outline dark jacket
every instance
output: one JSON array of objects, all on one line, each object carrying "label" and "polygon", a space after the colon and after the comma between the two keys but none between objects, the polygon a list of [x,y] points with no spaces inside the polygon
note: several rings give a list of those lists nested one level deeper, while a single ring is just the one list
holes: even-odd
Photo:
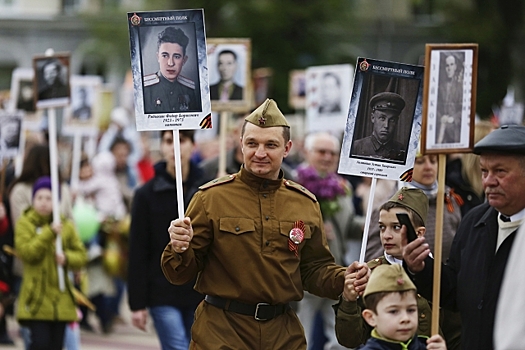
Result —
[{"label": "dark jacket", "polygon": [[[452,246],[448,264],[442,266],[441,287],[441,306],[452,310],[459,309],[462,321],[462,336],[461,340],[463,349],[490,350],[494,349],[493,340],[493,330],[496,306],[509,253],[516,235],[516,230],[504,240],[495,254],[498,232],[497,211],[485,203],[472,209],[463,219],[456,233]],[[411,276],[421,294],[428,299],[432,297],[433,259],[426,258],[424,271]]]},{"label": "dark jacket", "polygon": [[[243,88],[237,84],[233,84],[232,91],[231,91],[229,96],[229,100],[242,100],[243,98]],[[220,83],[213,85],[210,86],[210,99],[213,100],[220,100],[220,94],[219,90],[220,86]]]},{"label": "dark jacket", "polygon": [[[129,308],[134,311],[153,306],[195,307],[204,298],[193,290],[194,281],[184,285],[178,286],[170,284],[161,271],[160,261],[161,255],[165,247],[169,242],[169,235],[167,231],[171,221],[177,217],[177,200],[175,179],[166,172],[166,162],[161,162],[155,165],[155,177],[136,190],[131,215],[128,279]],[[202,171],[196,165],[191,164],[188,179],[184,184],[183,182],[185,207],[197,189],[202,183]]]},{"label": "dark jacket", "polygon": [[367,340],[365,344],[361,346],[356,348],[356,350],[427,350],[426,342],[428,337],[414,336],[410,342],[404,343],[396,342],[378,338],[377,332],[373,331],[373,336]]}]

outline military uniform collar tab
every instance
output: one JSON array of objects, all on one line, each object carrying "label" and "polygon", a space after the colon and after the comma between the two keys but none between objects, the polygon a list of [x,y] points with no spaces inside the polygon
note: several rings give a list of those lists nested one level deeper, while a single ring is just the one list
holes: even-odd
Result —
[{"label": "military uniform collar tab", "polygon": [[275,190],[281,186],[283,178],[281,171],[279,179],[275,180],[271,180],[259,177],[252,173],[247,170],[243,165],[239,173],[241,180],[245,183],[251,187],[265,191]]}]

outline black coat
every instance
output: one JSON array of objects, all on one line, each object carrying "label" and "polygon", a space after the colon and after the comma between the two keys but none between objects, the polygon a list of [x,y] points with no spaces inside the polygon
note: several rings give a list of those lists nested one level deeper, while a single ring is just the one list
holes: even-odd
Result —
[{"label": "black coat", "polygon": [[[166,163],[162,162],[155,165],[155,177],[136,190],[133,201],[131,218],[128,276],[128,295],[130,310],[135,311],[154,306],[195,307],[203,299],[202,295],[193,290],[194,281],[180,286],[170,284],[162,272],[160,262],[162,252],[169,242],[169,235],[167,231],[171,221],[177,218],[177,201],[175,180],[165,171]],[[192,163],[188,180],[183,184],[185,208],[198,187],[204,182],[201,169]]]},{"label": "black coat", "polygon": [[410,343],[406,349],[401,343],[388,341],[376,338],[369,338],[365,344],[360,346],[355,349],[357,350],[401,350],[405,349],[412,350],[423,350],[427,349],[426,343],[427,337],[419,337],[415,336]]},{"label": "black coat", "polygon": [[[458,308],[462,321],[462,333],[461,340],[462,348],[468,350],[494,350],[493,339],[493,333],[495,314],[500,289],[509,253],[516,235],[516,230],[504,240],[496,253],[498,230],[497,216],[498,212],[486,202],[472,209],[462,220],[452,244],[450,256],[448,264],[442,266],[440,303],[442,307],[454,310]],[[424,270],[412,277],[420,293],[426,298],[432,298],[433,260],[427,257]]]}]

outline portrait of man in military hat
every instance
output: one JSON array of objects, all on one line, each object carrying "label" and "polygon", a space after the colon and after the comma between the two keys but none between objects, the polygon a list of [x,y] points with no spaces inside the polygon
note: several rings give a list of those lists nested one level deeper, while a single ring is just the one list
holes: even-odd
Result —
[{"label": "portrait of man in military hat", "polygon": [[371,135],[355,140],[352,146],[351,153],[352,156],[357,156],[398,161],[404,161],[406,156],[406,146],[396,140],[396,133],[398,125],[399,117],[406,104],[404,99],[399,94],[392,92],[381,92],[374,95],[369,101],[370,117],[370,122],[372,125],[372,131]]}]

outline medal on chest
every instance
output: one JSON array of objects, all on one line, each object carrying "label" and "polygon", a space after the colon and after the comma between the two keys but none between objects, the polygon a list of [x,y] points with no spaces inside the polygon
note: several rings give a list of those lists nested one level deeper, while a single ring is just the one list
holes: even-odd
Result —
[{"label": "medal on chest", "polygon": [[288,245],[290,251],[294,252],[295,256],[298,257],[298,245],[304,240],[304,236],[305,226],[303,221],[299,220],[294,223],[294,227],[291,230],[289,234],[289,238]]}]

